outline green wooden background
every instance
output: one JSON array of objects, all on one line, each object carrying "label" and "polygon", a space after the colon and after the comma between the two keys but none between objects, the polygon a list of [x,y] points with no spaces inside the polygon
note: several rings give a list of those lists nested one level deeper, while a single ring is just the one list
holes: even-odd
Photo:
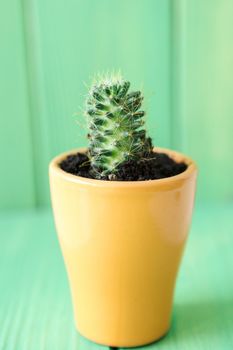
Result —
[{"label": "green wooden background", "polygon": [[155,145],[169,147],[186,152],[195,158],[200,168],[198,197],[203,199],[228,201],[233,198],[233,188],[232,184],[233,170],[232,152],[233,146],[233,81],[232,77],[233,57],[233,0],[59,0],[17,0],[5,1],[1,0],[0,5],[0,36],[1,40],[0,67],[0,157],[1,161],[0,184],[0,208],[31,207],[49,204],[47,169],[49,160],[59,152],[86,144],[84,122],[80,111],[86,91],[86,84],[96,72],[116,69],[120,69],[127,79],[131,80],[135,87],[143,88],[146,98],[145,105],[148,112],[148,128],[154,139]]},{"label": "green wooden background", "polygon": [[88,84],[96,72],[121,69],[126,78],[132,81],[135,88],[143,88],[148,121],[148,128],[153,137],[155,145],[174,148],[191,155],[199,165],[198,201],[194,215],[192,228],[178,280],[174,302],[172,327],[166,339],[142,349],[191,350],[233,350],[233,281],[232,228],[233,206],[233,72],[233,0],[7,0],[0,0],[0,210],[0,249],[0,350],[107,350],[111,348],[94,344],[80,336],[75,330],[69,289],[63,261],[56,236],[51,210],[45,207],[49,205],[48,164],[52,157],[63,151],[86,144],[84,122],[81,111]]}]

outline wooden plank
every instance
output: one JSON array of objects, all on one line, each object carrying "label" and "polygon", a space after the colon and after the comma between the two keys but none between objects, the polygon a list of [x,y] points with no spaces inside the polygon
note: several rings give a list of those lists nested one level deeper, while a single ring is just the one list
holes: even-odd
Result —
[{"label": "wooden plank", "polygon": [[0,316],[0,350],[9,350],[13,349],[22,350],[42,350],[46,349],[67,350],[81,349],[86,350],[103,350],[108,348],[94,344],[80,336],[75,329],[69,289],[63,261],[55,234],[51,213],[47,211],[35,211],[31,210],[11,213],[0,213],[0,303],[1,307]]},{"label": "wooden plank", "polygon": [[35,171],[34,174],[35,188],[36,204],[37,206],[42,204],[49,203],[49,186],[47,172],[48,174],[48,166],[49,162],[52,157],[50,146],[51,132],[53,133],[53,126],[49,127],[51,118],[50,113],[46,104],[46,94],[47,94],[45,70],[42,63],[41,42],[42,39],[40,35],[40,24],[38,16],[37,4],[37,0],[22,0],[23,10],[23,21],[25,34],[26,50],[26,59],[28,70],[28,76],[29,92],[31,115],[31,133],[33,142],[34,166]]},{"label": "wooden plank", "polygon": [[194,157],[198,163],[200,169],[199,188],[200,198],[217,199],[233,199],[232,179],[233,175],[232,149],[233,121],[232,115],[233,107],[233,83],[231,71],[233,60],[233,49],[232,45],[233,29],[232,21],[233,15],[233,2],[226,0],[221,1],[215,0],[204,1],[200,0],[175,0],[173,5],[173,73],[174,78],[172,92],[173,119],[172,126],[173,138],[173,146],[186,152]]},{"label": "wooden plank", "polygon": [[[53,223],[51,212],[46,210],[5,212],[0,213],[0,314],[0,350],[35,350],[54,349],[61,350],[66,349],[103,350],[109,348],[97,345],[82,338],[75,330],[69,288],[64,266]],[[194,216],[192,229],[179,276],[175,298],[175,303],[172,327],[168,335],[162,340],[142,349],[190,350],[223,349],[231,349],[233,344],[233,336],[232,332],[233,322],[232,316],[233,302],[232,298],[233,290],[233,281],[232,274],[233,264],[232,247],[233,243],[232,226],[233,204],[228,204],[199,205]]]},{"label": "wooden plank", "polygon": [[68,149],[86,145],[86,137],[85,122],[82,116],[82,109],[87,90],[85,83],[90,83],[92,76],[97,72],[121,69],[125,77],[133,82],[133,87],[138,88],[143,87],[146,96],[145,105],[148,112],[148,127],[154,139],[156,145],[170,146],[170,89],[169,85],[170,73],[170,49],[169,40],[170,34],[169,19],[169,0],[140,0],[133,3],[129,0],[85,0],[57,1],[35,0],[31,1],[25,0],[25,8],[28,37],[27,41],[31,52],[36,53],[29,56],[29,62],[31,74],[31,89],[35,96],[33,103],[34,118],[33,118],[36,159],[37,187],[38,202],[41,204],[48,203],[47,164],[49,159],[56,154]]},{"label": "wooden plank", "polygon": [[[172,146],[192,155],[197,161],[201,169],[199,185],[200,198],[231,199],[233,195],[231,180],[233,173],[233,164],[230,160],[231,154],[233,125],[232,110],[232,81],[229,69],[233,56],[231,42],[233,31],[232,23],[233,5],[228,1],[176,0],[172,2],[159,0],[138,0],[132,7],[130,0],[112,1],[70,0],[67,5],[63,0],[58,4],[53,1],[23,0],[23,17],[19,2],[1,4],[2,63],[0,68],[2,80],[1,87],[1,107],[0,150],[3,167],[0,189],[0,207],[25,206],[35,205],[34,180],[36,184],[36,200],[38,204],[44,204],[49,202],[47,167],[50,158],[63,150],[86,144],[84,122],[81,116],[73,116],[82,105],[86,89],[84,85],[95,72],[121,68],[124,75],[134,82],[135,87],[144,85],[148,115],[148,125],[156,145]],[[22,18],[24,19],[27,58],[25,57]],[[27,74],[29,78],[29,93],[28,95]],[[11,154],[17,153],[12,162]],[[17,181],[15,181],[15,169],[17,169]],[[82,126],[76,125],[76,119]]]},{"label": "wooden plank", "polygon": [[0,85],[0,148],[1,170],[0,193],[0,208],[26,207],[34,205],[35,198],[34,194],[33,165],[33,156],[30,129],[30,115],[28,93],[26,64],[25,63],[25,50],[21,9],[19,1],[14,0],[9,2],[5,1],[1,1],[0,6],[0,35],[1,49],[0,74],[1,78]]}]

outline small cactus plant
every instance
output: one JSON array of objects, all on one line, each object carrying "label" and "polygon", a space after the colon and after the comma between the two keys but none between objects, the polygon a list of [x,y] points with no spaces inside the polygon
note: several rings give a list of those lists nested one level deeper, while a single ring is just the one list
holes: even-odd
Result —
[{"label": "small cactus plant", "polygon": [[145,112],[140,109],[143,101],[143,97],[140,91],[129,92],[130,82],[123,79],[121,76],[112,75],[108,77],[99,78],[92,86],[89,92],[86,102],[86,113],[88,125],[88,137],[89,141],[88,152],[91,168],[93,173],[96,178],[101,179],[105,178],[114,179],[116,176],[120,166],[126,162],[132,160],[139,161],[152,152],[152,143],[151,138],[147,136],[144,127],[144,118]]}]

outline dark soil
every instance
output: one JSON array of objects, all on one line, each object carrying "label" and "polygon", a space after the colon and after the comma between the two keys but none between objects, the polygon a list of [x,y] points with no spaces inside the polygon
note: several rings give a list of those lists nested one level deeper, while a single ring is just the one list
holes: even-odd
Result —
[{"label": "dark soil", "polygon": [[[138,181],[158,179],[169,177],[179,174],[186,170],[187,166],[185,163],[177,163],[165,153],[158,153],[154,152],[146,158],[142,160],[138,161],[130,161],[126,162],[120,166],[118,172],[114,178],[103,178],[103,180],[128,181]],[[90,165],[87,154],[78,153],[76,154],[67,156],[67,158],[61,162],[60,167],[65,171],[69,173],[83,177],[90,178],[95,178],[94,174],[90,167]]]}]

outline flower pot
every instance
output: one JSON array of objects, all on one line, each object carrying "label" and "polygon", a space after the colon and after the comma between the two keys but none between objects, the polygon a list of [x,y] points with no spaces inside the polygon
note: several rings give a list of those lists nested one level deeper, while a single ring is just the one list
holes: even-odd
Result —
[{"label": "flower pot", "polygon": [[178,161],[185,161],[188,166],[184,172],[173,177],[157,180],[128,182],[118,181],[105,181],[83,178],[64,172],[58,165],[67,155],[78,151],[67,152],[53,159],[50,165],[50,182],[52,203],[57,231],[69,279],[77,329],[85,337],[97,343],[118,347],[133,347],[143,345],[157,340],[166,334],[170,325],[173,295],[175,282],[190,224],[194,199],[197,168],[191,159],[177,152],[157,148],[156,151],[165,152]]}]

